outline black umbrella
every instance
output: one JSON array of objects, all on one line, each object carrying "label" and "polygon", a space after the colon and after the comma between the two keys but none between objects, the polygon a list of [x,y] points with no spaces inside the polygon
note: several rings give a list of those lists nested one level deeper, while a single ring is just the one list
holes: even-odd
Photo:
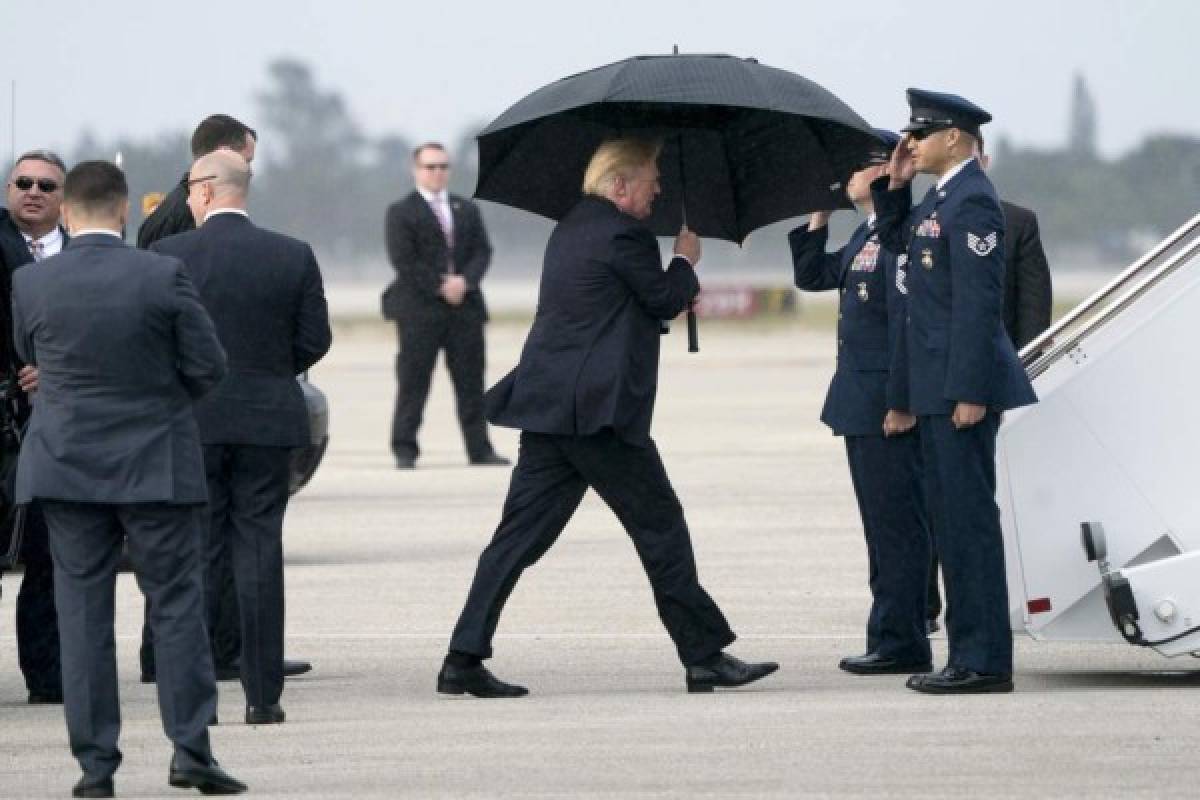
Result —
[{"label": "black umbrella", "polygon": [[579,201],[585,168],[600,142],[621,134],[662,137],[665,147],[659,162],[663,189],[648,224],[657,235],[675,235],[684,220],[696,234],[741,243],[753,229],[817,209],[848,207],[842,183],[878,142],[869,124],[829,91],[796,74],[727,55],[640,56],[565,78],[532,93],[499,116],[478,136],[480,163],[476,196],[558,220]]},{"label": "black umbrella", "polygon": [[[571,76],[539,89],[507,110],[479,134],[479,176],[475,196],[560,220],[580,199],[583,176],[593,152],[605,140],[622,134],[662,138],[665,147],[659,161],[662,191],[647,225],[659,236],[675,235],[684,221],[696,234],[740,243],[756,228],[816,209],[848,207],[842,183],[878,142],[869,124],[831,93],[799,75],[727,55],[681,55],[636,57]],[[688,312],[690,350],[696,351],[694,314]]]}]

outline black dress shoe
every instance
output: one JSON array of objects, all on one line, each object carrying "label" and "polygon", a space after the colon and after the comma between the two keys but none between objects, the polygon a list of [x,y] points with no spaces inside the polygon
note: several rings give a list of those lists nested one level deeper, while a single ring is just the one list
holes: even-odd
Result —
[{"label": "black dress shoe", "polygon": [[248,706],[246,711],[245,720],[246,724],[253,725],[278,724],[283,723],[286,718],[286,714],[280,705],[277,703],[269,706],[261,707]]},{"label": "black dress shoe", "polygon": [[214,669],[216,680],[222,682],[239,680],[241,675],[240,670],[240,664],[236,662],[223,665],[215,665]]},{"label": "black dress shoe", "polygon": [[931,635],[940,631],[941,627],[936,617],[927,620],[926,627],[927,635]]},{"label": "black dress shoe", "polygon": [[864,655],[844,658],[839,662],[839,668],[850,673],[860,675],[881,675],[923,673],[928,673],[932,671],[933,667],[931,662],[904,662],[875,653],[869,653]]},{"label": "black dress shoe", "polygon": [[94,778],[84,775],[72,789],[72,797],[79,798],[110,798],[115,796],[112,776],[101,778]]},{"label": "black dress shoe", "polygon": [[482,664],[466,667],[444,664],[437,677],[437,692],[445,694],[458,695],[468,694],[481,698],[514,698],[528,695],[528,689],[519,685],[509,684],[499,680]]},{"label": "black dress shoe", "polygon": [[61,705],[63,702],[63,696],[61,691],[51,691],[35,690],[29,692],[28,699],[28,704],[33,705]]},{"label": "black dress shoe", "polygon": [[395,456],[395,465],[397,469],[410,470],[415,468],[415,458],[406,456]]},{"label": "black dress shoe", "polygon": [[156,673],[150,672],[142,672],[140,675],[140,682],[144,684],[152,684],[156,683]]},{"label": "black dress shoe", "polygon": [[729,688],[745,685],[767,676],[778,670],[779,666],[776,662],[747,663],[721,652],[713,664],[688,666],[686,670],[686,686],[689,693],[711,692],[715,688]]},{"label": "black dress shoe", "polygon": [[474,466],[511,466],[510,460],[493,452],[493,453],[475,458],[470,459],[470,464]]},{"label": "black dress shoe", "polygon": [[994,675],[980,673],[956,667],[948,666],[938,673],[914,675],[906,682],[907,687],[919,692],[934,694],[1005,693],[1014,691],[1011,675]]},{"label": "black dress shoe", "polygon": [[169,785],[176,788],[194,788],[207,795],[217,795],[238,794],[246,791],[248,787],[224,771],[215,761],[211,765],[187,767],[179,767],[174,757],[170,765],[168,780]]},{"label": "black dress shoe", "polygon": [[290,660],[285,658],[283,662],[283,674],[287,677],[291,677],[301,675],[312,671],[312,663],[300,660]]}]

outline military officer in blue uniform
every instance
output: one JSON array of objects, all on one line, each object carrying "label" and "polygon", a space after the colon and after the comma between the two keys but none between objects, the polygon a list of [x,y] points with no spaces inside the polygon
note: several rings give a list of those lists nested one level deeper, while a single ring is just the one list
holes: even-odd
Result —
[{"label": "military officer in blue uniform", "polygon": [[929,672],[932,668],[930,646],[926,635],[925,600],[930,542],[921,494],[920,446],[915,429],[885,437],[886,394],[893,339],[901,332],[904,312],[903,285],[897,283],[896,255],[881,246],[871,199],[871,183],[886,173],[888,159],[901,138],[890,131],[876,130],[882,142],[865,165],[847,180],[847,196],[868,217],[840,250],[826,253],[829,212],[814,212],[806,228],[797,228],[789,234],[796,287],[810,291],[839,290],[838,362],[820,418],[843,440],[866,539],[872,604],[867,623],[865,655],[843,658],[838,666],[849,673],[869,675]]},{"label": "military officer in blue uniform", "polygon": [[[974,155],[979,128],[992,116],[964,97],[909,88],[907,96],[912,112],[904,141],[894,150],[888,177],[871,185],[881,240],[904,260],[907,308],[904,334],[898,337],[888,387],[888,406],[914,414],[921,444],[927,510],[937,552],[942,560],[947,602],[948,662],[940,673],[912,675],[907,687],[921,692],[939,694],[1012,691],[1012,649],[1002,535],[995,495],[995,445],[1001,412],[1036,402],[1036,397],[1003,326],[1005,221],[995,190]],[[936,184],[914,210],[907,187],[916,171],[934,176]]]}]

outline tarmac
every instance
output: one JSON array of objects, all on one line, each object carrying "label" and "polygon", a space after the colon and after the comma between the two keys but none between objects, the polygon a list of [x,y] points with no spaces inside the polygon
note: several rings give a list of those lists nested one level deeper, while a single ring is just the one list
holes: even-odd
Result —
[{"label": "tarmac", "polygon": [[[323,467],[290,507],[286,528],[289,656],[313,661],[313,673],[287,682],[283,726],[242,725],[243,697],[238,683],[222,683],[214,749],[221,763],[262,798],[1196,797],[1195,756],[1200,746],[1200,678],[1191,659],[1170,660],[1125,646],[1035,642],[1018,636],[1015,694],[935,698],[905,690],[903,677],[855,678],[835,668],[840,656],[862,652],[867,593],[865,553],[841,443],[817,420],[835,352],[829,324],[703,323],[700,354],[687,354],[682,323],[664,341],[655,435],[692,530],[702,580],[739,634],[735,656],[781,661],[779,673],[745,690],[690,696],[632,547],[607,507],[590,494],[557,545],[524,576],[507,606],[491,666],[500,677],[531,686],[528,698],[494,702],[435,694],[434,679],[480,551],[497,523],[510,471],[466,466],[448,379],[440,365],[422,434],[423,454],[415,471],[395,471],[388,448],[395,335],[381,324],[339,325],[333,352],[312,374],[332,402],[332,442]],[[0,798],[67,797],[79,771],[68,750],[61,708],[27,705],[12,632],[18,576],[9,575],[0,611]],[[153,687],[138,683],[137,647],[142,604],[131,575],[119,581],[117,632],[124,722],[118,797],[183,797],[165,784],[170,747],[161,730]],[[489,328],[489,380],[496,380],[515,363],[527,325],[507,320]],[[517,432],[494,428],[496,449],[516,458]],[[945,640],[935,636],[935,661],[945,659]]]}]

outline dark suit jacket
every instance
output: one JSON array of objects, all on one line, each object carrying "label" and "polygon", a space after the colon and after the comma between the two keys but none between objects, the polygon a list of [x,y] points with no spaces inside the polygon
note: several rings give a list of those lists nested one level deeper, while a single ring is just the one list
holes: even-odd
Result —
[{"label": "dark suit jacket", "polygon": [[880,244],[878,233],[865,221],[854,232],[845,247],[827,254],[828,226],[812,231],[799,227],[789,234],[796,287],[810,291],[840,290],[839,304],[837,365],[820,417],[838,436],[883,436],[882,424],[887,411],[886,390],[894,343],[903,330],[904,299],[896,281],[896,256]]},{"label": "dark suit jacket", "polygon": [[1035,393],[1002,324],[1005,240],[1004,219],[993,185],[974,159],[938,190],[931,191],[914,210],[908,190],[889,191],[886,176],[871,186],[882,242],[906,262],[898,267],[906,271],[907,307],[905,335],[898,338],[888,391],[888,406],[921,415],[949,415],[957,402],[967,402],[1002,411],[1037,402]]},{"label": "dark suit jacket", "polygon": [[192,401],[214,387],[224,374],[227,362],[211,320],[200,304],[188,275],[180,260],[135,250],[111,235],[91,234],[78,237],[60,254],[16,273],[13,288],[14,337],[20,358],[39,367],[39,387],[18,467],[17,496],[21,503],[37,498],[85,503],[155,503],[196,504],[208,501],[203,460]]},{"label": "dark suit jacket", "polygon": [[535,319],[516,368],[485,395],[486,415],[494,424],[547,434],[588,435],[610,427],[625,441],[639,446],[648,443],[657,385],[660,320],[675,318],[700,291],[696,275],[685,259],[676,257],[664,272],[656,238],[641,222],[621,212],[605,198],[585,197],[556,227],[547,245]]},{"label": "dark suit jacket", "polygon": [[242,214],[224,213],[209,218],[199,229],[164,239],[154,244],[151,250],[179,257],[187,266],[202,302],[214,321],[217,333],[229,356],[229,373],[215,390],[195,406],[203,444],[237,444],[288,447],[306,446],[310,441],[307,408],[295,376],[310,368],[328,351],[332,338],[321,275],[313,252],[307,243],[257,227]]},{"label": "dark suit jacket", "polygon": [[1010,338],[1018,350],[1048,328],[1052,317],[1052,282],[1046,257],[1043,249],[1036,215],[1031,210],[1002,200],[1001,204],[1006,223],[1005,244],[1005,287],[1003,312],[1004,324]]},{"label": "dark suit jacket", "polygon": [[187,202],[188,190],[187,185],[188,173],[185,173],[181,181],[172,188],[152,214],[143,221],[139,228],[137,236],[137,247],[148,250],[152,244],[162,239],[176,234],[195,230],[195,221]]},{"label": "dark suit jacket", "polygon": [[397,277],[385,293],[385,305],[389,317],[401,320],[460,314],[486,321],[487,313],[481,289],[481,283],[490,263],[492,251],[478,207],[468,199],[452,194],[448,196],[453,218],[454,260],[455,271],[465,277],[469,290],[462,304],[457,307],[450,306],[439,295],[442,277],[447,273],[450,253],[443,231],[433,211],[420,193],[415,191],[388,207],[385,224],[385,238],[388,255]]}]

